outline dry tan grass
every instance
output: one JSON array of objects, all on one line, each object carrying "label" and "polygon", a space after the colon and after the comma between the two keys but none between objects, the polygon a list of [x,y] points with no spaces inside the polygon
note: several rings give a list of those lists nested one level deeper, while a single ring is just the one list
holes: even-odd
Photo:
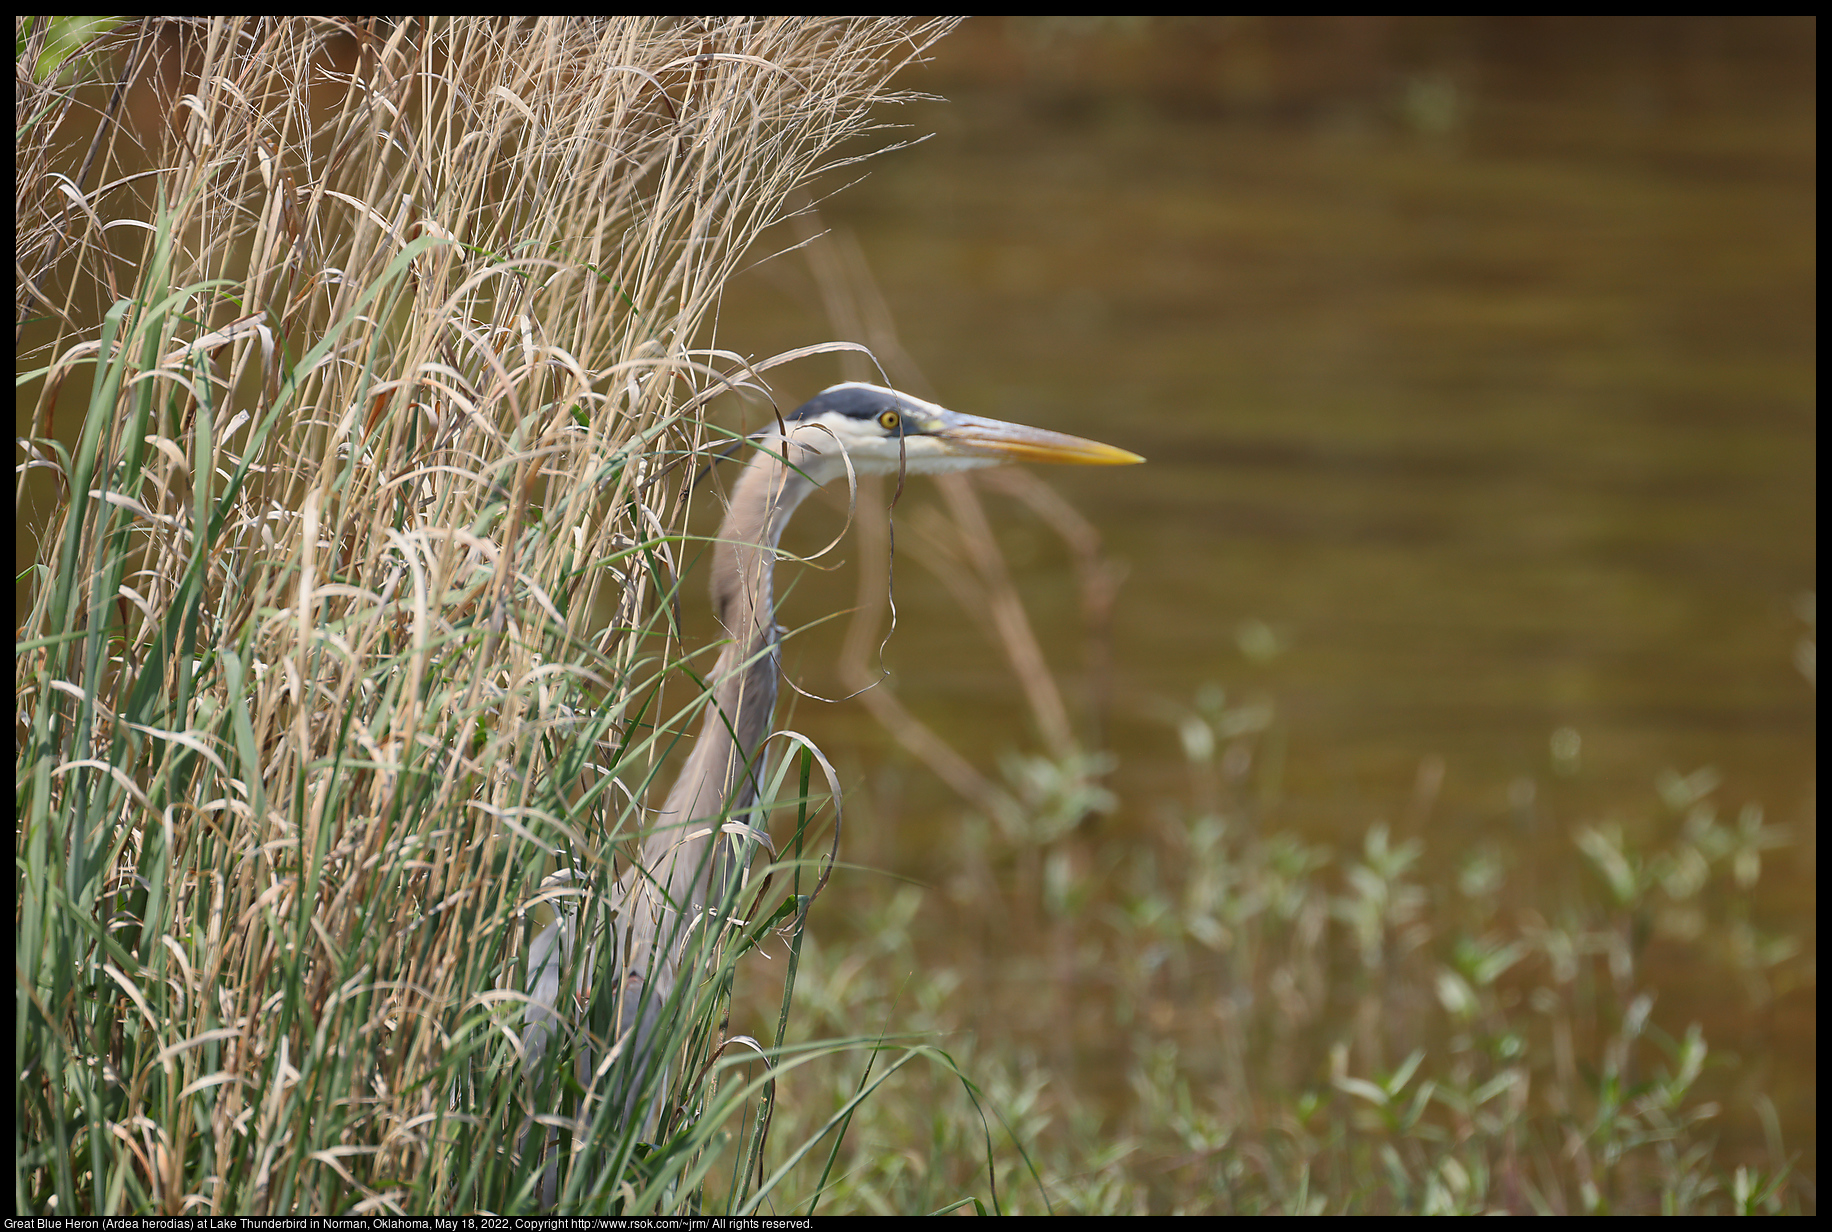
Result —
[{"label": "dry tan grass", "polygon": [[[221,18],[127,24],[18,86],[16,319],[20,322],[21,517],[38,535],[18,641],[19,945],[23,1037],[21,1201],[61,1213],[507,1208],[527,1199],[526,1170],[504,1146],[527,1111],[492,1073],[510,1058],[521,913],[548,851],[564,848],[589,870],[641,823],[635,807],[670,739],[655,721],[684,706],[669,620],[692,456],[709,442],[705,405],[733,385],[762,389],[769,366],[705,347],[709,314],[754,240],[875,129],[891,75],[947,28],[887,20],[439,19],[355,24],[339,19]],[[674,1202],[689,1162],[633,1171],[623,1156],[593,1184],[601,1196],[632,1175],[628,1210]],[[56,26],[21,22],[22,65],[39,65]]]}]

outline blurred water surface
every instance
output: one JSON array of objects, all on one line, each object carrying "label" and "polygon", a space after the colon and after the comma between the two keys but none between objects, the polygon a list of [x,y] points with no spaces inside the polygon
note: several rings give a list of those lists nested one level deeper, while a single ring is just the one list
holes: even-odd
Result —
[{"label": "blurred water surface", "polygon": [[[1047,473],[1128,569],[1113,631],[1117,816],[1100,823],[1123,835],[1185,789],[1185,765],[1169,717],[1207,686],[1274,700],[1286,738],[1279,823],[1348,848],[1378,819],[1423,836],[1440,871],[1490,833],[1524,837],[1553,876],[1584,876],[1570,836],[1577,825],[1615,816],[1644,841],[1672,823],[1655,804],[1655,775],[1716,767],[1724,812],[1758,800],[1798,843],[1764,875],[1768,925],[1813,930],[1815,696],[1800,667],[1815,591],[1815,24],[1797,20],[972,21],[904,85],[946,96],[893,117],[933,140],[867,164],[865,179],[823,204],[823,218],[863,252],[921,378],[946,405],[1106,439],[1149,457],[1143,469]],[[907,561],[898,572],[899,629],[884,654],[906,703],[991,774],[999,750],[1036,742],[1003,655]],[[947,877],[960,802],[894,750],[858,706],[799,705],[793,724],[814,734],[862,789],[851,855],[936,880]],[[1082,680],[1082,638],[1066,551],[1014,501],[988,498],[1041,639],[1073,695]],[[719,340],[759,356],[834,335],[805,265],[794,255],[759,266],[727,300]],[[1662,972],[1659,1018],[1704,1021],[1708,1038],[1764,1048],[1810,1093],[1816,1072],[1811,1005],[1776,1019],[1676,970]],[[851,604],[854,577],[804,575],[784,614],[790,626]],[[790,673],[820,694],[835,695],[835,631],[793,643]],[[793,372],[789,405],[839,373],[810,364]],[[986,1013],[1025,1028],[1021,987]],[[813,515],[799,540],[823,544],[838,520]],[[1787,1119],[1812,1138],[1811,1094]],[[936,499],[913,483],[900,518]]]}]

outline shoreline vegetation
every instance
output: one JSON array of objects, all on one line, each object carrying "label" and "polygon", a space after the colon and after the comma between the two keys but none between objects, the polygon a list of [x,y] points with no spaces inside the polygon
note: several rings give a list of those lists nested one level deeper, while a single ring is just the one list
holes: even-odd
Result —
[{"label": "shoreline vegetation", "polygon": [[[1813,980],[1811,939],[1767,931],[1752,908],[1765,865],[1803,842],[1753,807],[1723,809],[1708,771],[1658,781],[1648,825],[1572,824],[1591,882],[1548,900],[1518,852],[1486,847],[1432,881],[1421,841],[1371,823],[1358,850],[1337,852],[1282,833],[1276,795],[1285,720],[1267,703],[1206,689],[1165,730],[1190,767],[1186,797],[1129,850],[1088,840],[1112,757],[1066,736],[980,780],[953,887],[824,888],[841,787],[818,753],[778,740],[771,769],[773,856],[752,869],[741,923],[706,941],[676,1050],[677,1102],[653,1141],[639,1140],[564,1046],[518,1077],[524,957],[556,865],[589,890],[612,883],[698,707],[715,647],[680,641],[679,607],[704,601],[687,520],[695,473],[734,434],[707,412],[728,391],[767,408],[774,381],[814,353],[896,365],[887,339],[860,336],[751,361],[719,344],[714,326],[724,281],[761,257],[760,236],[845,184],[850,162],[898,144],[893,78],[953,25],[858,19],[449,19],[395,23],[324,18],[153,19],[117,25],[19,18],[16,128],[19,516],[38,536],[20,581],[16,651],[16,1206],[54,1215],[533,1212],[550,1157],[562,1210],[595,1213],[1812,1212],[1817,1193],[1780,1128],[1762,1058],[1721,1055],[1699,1031],[1658,1027],[1653,960],[1708,963],[1756,1006]],[[1037,1013],[1061,1015],[1062,1047],[1042,1056],[974,1026],[975,963],[936,955],[911,928],[926,892],[1003,901],[1007,927],[1045,932],[1054,961],[1035,972]],[[1717,1135],[1727,1098],[1762,1122],[1764,1148],[1730,1157]],[[921,733],[876,698],[873,712],[920,757]],[[1074,544],[1073,518],[1012,486]],[[1096,886],[1119,886],[1117,910],[1090,911]],[[599,1033],[608,1007],[595,997],[579,1018]],[[1098,971],[1098,999],[1066,994]]]}]

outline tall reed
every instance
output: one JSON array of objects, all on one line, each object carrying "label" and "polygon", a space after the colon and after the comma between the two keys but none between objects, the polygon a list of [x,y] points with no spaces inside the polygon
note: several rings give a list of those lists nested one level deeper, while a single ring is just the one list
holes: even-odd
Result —
[{"label": "tall reed", "polygon": [[[641,1144],[561,1071],[575,1114],[539,1105],[516,1076],[525,936],[551,852],[607,883],[620,842],[641,830],[644,793],[702,694],[672,624],[692,457],[717,437],[706,404],[733,386],[767,391],[766,370],[714,345],[718,295],[758,240],[823,173],[869,149],[891,76],[948,26],[866,19],[452,19],[354,22],[332,18],[149,19],[105,33],[19,18],[16,181],[21,520],[37,538],[22,576],[17,652],[16,1205],[56,1214],[508,1210],[532,1205],[540,1164],[513,1149],[533,1117],[565,1125],[564,1205],[632,1212],[684,1205],[748,1088],[691,1087],[669,1143]],[[701,996],[697,1039],[717,1022],[716,998]]]}]

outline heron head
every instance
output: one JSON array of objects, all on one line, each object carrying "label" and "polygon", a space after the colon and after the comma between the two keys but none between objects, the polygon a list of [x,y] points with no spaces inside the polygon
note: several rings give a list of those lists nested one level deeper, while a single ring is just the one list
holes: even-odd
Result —
[{"label": "heron head", "polygon": [[929,402],[879,386],[849,381],[826,389],[783,420],[790,440],[800,448],[792,461],[819,484],[845,474],[847,459],[858,474],[937,473],[1025,461],[1085,465],[1123,465],[1144,461],[1131,452],[1075,436],[954,412]]}]

